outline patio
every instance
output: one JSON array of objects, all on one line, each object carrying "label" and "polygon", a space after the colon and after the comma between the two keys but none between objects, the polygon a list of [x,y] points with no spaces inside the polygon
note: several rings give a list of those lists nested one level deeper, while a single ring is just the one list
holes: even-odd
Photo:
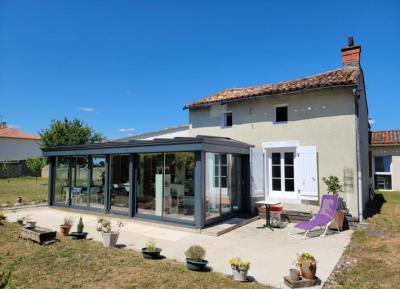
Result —
[{"label": "patio", "polygon": [[[198,233],[198,230],[178,227],[125,218],[121,218],[125,225],[121,231],[118,243],[138,251],[152,238],[163,250],[162,254],[168,258],[184,262],[185,257],[183,252],[191,245],[196,244],[203,246],[206,250],[206,257],[214,271],[230,275],[231,270],[227,262],[231,257],[238,256],[251,262],[249,274],[258,282],[280,288],[287,288],[283,283],[283,276],[288,274],[288,269],[293,266],[293,261],[298,253],[309,252],[313,254],[318,261],[317,276],[324,282],[330,274],[350,240],[352,231],[346,231],[339,234],[328,235],[324,238],[317,237],[306,240],[298,240],[287,236],[292,224],[285,229],[272,231],[265,229],[256,229],[266,221],[260,220],[250,223],[230,232],[217,237]],[[39,225],[57,230],[65,217],[72,216],[76,225],[78,218],[82,215],[85,225],[85,231],[89,232],[89,238],[101,242],[101,234],[96,231],[97,216],[94,214],[47,207],[37,207],[5,212],[10,221],[15,221],[19,218],[28,215],[37,221]],[[112,221],[118,221],[117,217],[113,217]]]}]

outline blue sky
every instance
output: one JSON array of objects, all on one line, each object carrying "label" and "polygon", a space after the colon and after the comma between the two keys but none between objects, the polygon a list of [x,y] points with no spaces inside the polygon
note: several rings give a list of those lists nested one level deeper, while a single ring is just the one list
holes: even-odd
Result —
[{"label": "blue sky", "polygon": [[25,1],[1,0],[0,5],[0,114],[5,121],[25,131],[35,133],[49,125],[51,119],[78,117],[110,138],[186,123],[188,119],[187,111],[182,110],[184,104],[229,87],[247,86],[292,79],[336,68],[341,65],[340,49],[346,45],[348,35],[354,35],[356,43],[362,45],[362,65],[365,72],[370,115],[375,120],[374,129],[400,128],[400,90],[396,87],[400,82],[399,68],[400,64],[400,1],[328,1],[286,1],[76,1]]}]

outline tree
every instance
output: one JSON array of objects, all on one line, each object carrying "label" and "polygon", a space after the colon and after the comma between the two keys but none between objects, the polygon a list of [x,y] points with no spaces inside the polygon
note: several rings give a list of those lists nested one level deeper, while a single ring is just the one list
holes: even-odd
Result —
[{"label": "tree", "polygon": [[96,132],[90,127],[82,121],[78,119],[68,120],[65,116],[64,120],[52,120],[50,127],[39,132],[41,139],[41,143],[42,148],[47,148],[56,146],[69,145],[75,145],[95,143],[101,142],[105,140],[105,137],[101,134]]},{"label": "tree", "polygon": [[37,178],[40,173],[42,169],[46,164],[46,159],[42,157],[31,157],[26,160],[26,164],[29,169],[35,173],[36,181],[37,184]]},{"label": "tree", "polygon": [[10,182],[9,177],[9,170],[10,166],[9,163],[5,162],[1,162],[0,165],[1,172],[2,170],[5,175],[7,179],[7,182]]}]

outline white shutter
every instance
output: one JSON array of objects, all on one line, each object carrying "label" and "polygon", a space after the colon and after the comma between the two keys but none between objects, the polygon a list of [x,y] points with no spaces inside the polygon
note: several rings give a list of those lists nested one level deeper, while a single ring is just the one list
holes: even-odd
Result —
[{"label": "white shutter", "polygon": [[301,199],[306,200],[318,200],[318,183],[317,160],[317,154],[315,146],[298,146],[297,149],[297,156],[295,168],[296,187]]},{"label": "white shutter", "polygon": [[264,166],[263,149],[259,148],[251,148],[250,151],[250,174],[251,196],[264,196]]}]

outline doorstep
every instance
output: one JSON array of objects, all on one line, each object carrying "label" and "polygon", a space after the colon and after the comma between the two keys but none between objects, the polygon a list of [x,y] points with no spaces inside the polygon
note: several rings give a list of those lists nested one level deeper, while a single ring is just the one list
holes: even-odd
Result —
[{"label": "doorstep", "polygon": [[200,233],[203,234],[213,236],[220,236],[233,230],[248,224],[259,219],[259,216],[254,216],[250,217],[236,217],[229,219],[223,221],[215,224],[211,225],[210,226],[200,230]]}]

